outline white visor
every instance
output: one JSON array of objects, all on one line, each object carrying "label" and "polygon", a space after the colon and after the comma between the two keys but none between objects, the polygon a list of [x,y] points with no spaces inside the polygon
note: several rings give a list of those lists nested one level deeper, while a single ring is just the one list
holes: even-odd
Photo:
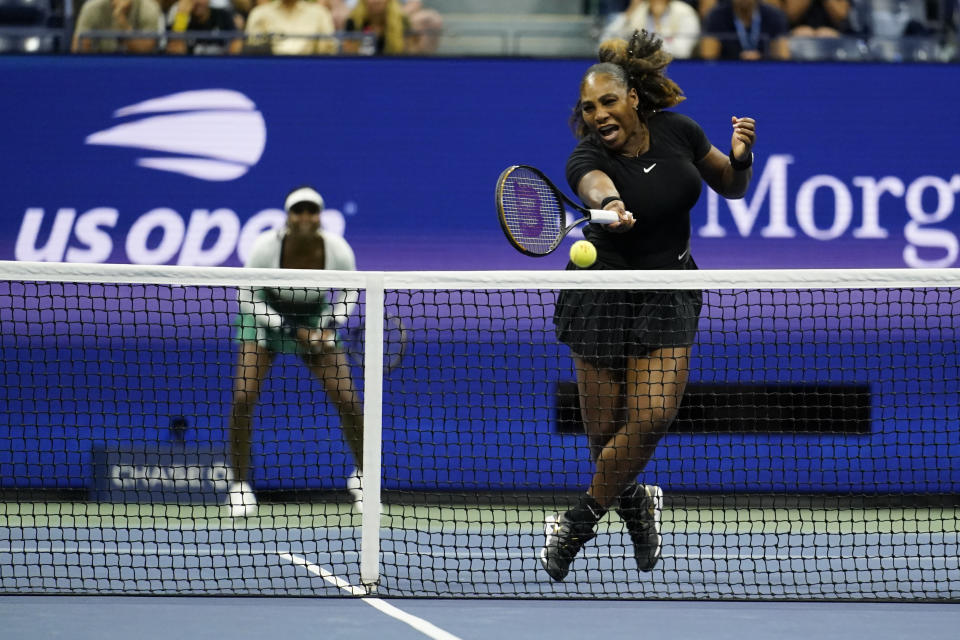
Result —
[{"label": "white visor", "polygon": [[285,204],[285,210],[288,211],[295,205],[300,203],[307,202],[317,205],[322,212],[324,206],[324,201],[318,192],[312,188],[308,187],[303,187],[291,193],[287,198]]}]

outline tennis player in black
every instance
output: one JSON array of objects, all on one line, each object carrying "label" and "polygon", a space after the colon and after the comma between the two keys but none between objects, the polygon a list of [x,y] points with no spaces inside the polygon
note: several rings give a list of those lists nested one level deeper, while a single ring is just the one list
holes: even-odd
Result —
[{"label": "tennis player in black", "polygon": [[[609,225],[588,224],[583,233],[597,247],[598,259],[591,269],[697,269],[690,252],[690,211],[700,197],[703,181],[725,198],[741,198],[751,179],[755,124],[752,118],[731,117],[733,132],[729,155],[712,146],[700,126],[687,116],[665,110],[685,99],[681,89],[664,74],[670,59],[657,36],[638,31],[629,42],[617,39],[601,43],[598,62],[585,72],[571,123],[580,142],[567,161],[567,182],[587,207],[617,211],[620,221]],[[596,523],[612,508],[626,523],[640,571],[651,571],[660,559],[661,538],[659,526],[663,497],[661,488],[636,482],[678,412],[688,378],[690,354],[702,301],[700,291],[571,290],[561,292],[554,312],[558,338],[569,346],[574,356],[582,416],[596,468],[589,488],[572,510],[547,520],[546,539],[540,562],[555,581],[564,580],[578,551],[595,536]]]}]

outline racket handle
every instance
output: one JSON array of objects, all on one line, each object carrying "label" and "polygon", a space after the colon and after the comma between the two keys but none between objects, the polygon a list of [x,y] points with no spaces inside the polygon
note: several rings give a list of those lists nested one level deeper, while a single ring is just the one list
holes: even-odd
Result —
[{"label": "racket handle", "polygon": [[590,215],[590,220],[592,223],[605,224],[613,223],[619,221],[619,217],[618,213],[614,211],[592,209],[589,211]]}]

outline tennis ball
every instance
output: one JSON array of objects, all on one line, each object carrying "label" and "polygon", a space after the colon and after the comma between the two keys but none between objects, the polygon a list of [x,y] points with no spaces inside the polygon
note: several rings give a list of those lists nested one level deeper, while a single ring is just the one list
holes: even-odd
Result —
[{"label": "tennis ball", "polygon": [[579,240],[572,245],[570,249],[570,260],[579,267],[584,268],[590,267],[596,261],[597,253],[595,246],[590,242],[586,240]]}]

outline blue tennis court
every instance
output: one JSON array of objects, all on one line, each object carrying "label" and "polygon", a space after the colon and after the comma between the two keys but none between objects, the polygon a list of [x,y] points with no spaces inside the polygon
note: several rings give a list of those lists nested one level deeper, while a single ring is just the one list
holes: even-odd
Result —
[{"label": "blue tennis court", "polygon": [[960,606],[948,604],[844,602],[787,602],[597,601],[434,600],[330,599],[262,597],[257,599],[216,597],[67,596],[0,596],[0,617],[4,622],[4,639],[15,640],[66,637],[82,640],[122,639],[163,640],[174,637],[253,639],[266,637],[344,639],[389,637],[396,640],[484,640],[490,637],[536,639],[608,637],[667,637],[681,640],[707,638],[715,640],[805,639],[813,637],[825,640],[927,638],[953,638],[960,621]]}]

